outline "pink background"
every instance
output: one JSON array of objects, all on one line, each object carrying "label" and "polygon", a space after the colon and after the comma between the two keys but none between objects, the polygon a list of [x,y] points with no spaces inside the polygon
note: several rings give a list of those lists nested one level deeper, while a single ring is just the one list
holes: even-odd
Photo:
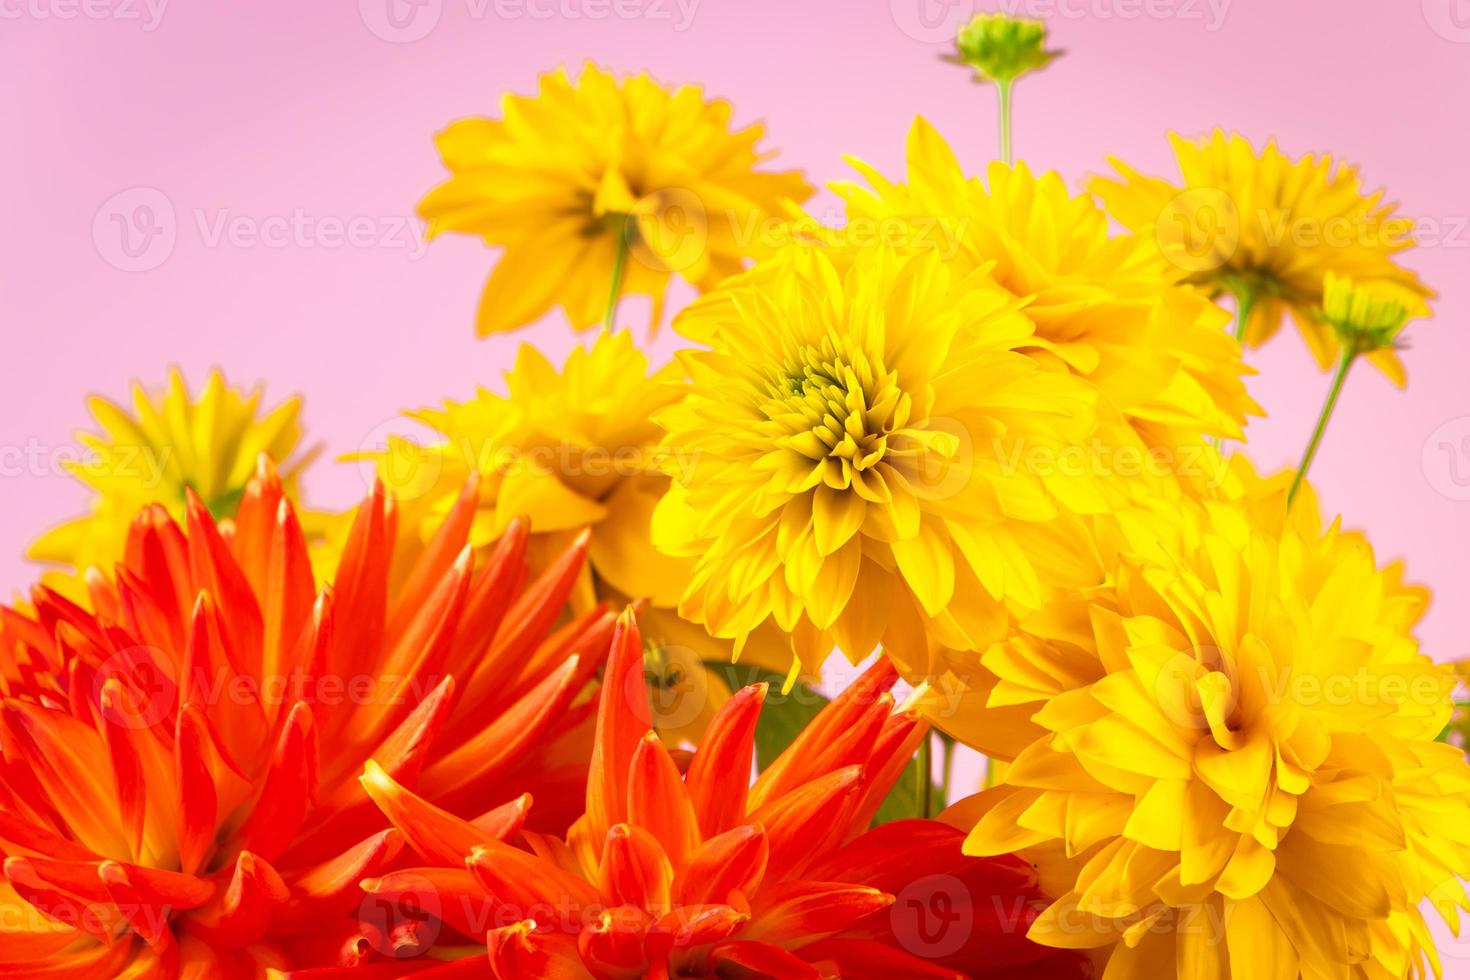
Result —
[{"label": "pink background", "polygon": [[[838,155],[850,151],[893,172],[911,116],[926,113],[977,170],[993,148],[994,98],[937,57],[971,3],[907,0],[830,3],[752,0],[524,0],[389,0],[223,3],[128,0],[0,0],[0,227],[0,295],[4,340],[0,362],[0,596],[34,577],[20,553],[37,532],[81,508],[84,493],[46,460],[71,447],[90,391],[121,397],[134,376],[156,383],[174,362],[196,379],[218,364],[238,383],[266,380],[271,397],[305,392],[308,432],[334,455],[379,441],[399,409],[467,396],[477,383],[494,383],[520,341],[535,341],[558,360],[573,341],[558,315],[517,336],[476,341],[472,315],[492,254],[469,238],[446,238],[424,253],[411,217],[416,201],[442,174],[430,137],[458,116],[495,113],[501,91],[531,91],[540,71],[589,58],[620,71],[648,69],[665,82],[697,81],[736,104],[738,121],[764,120],[781,164],[805,168],[816,183],[848,174]],[[1470,3],[1460,0],[1360,3],[1302,0],[1013,0],[1009,8],[1048,18],[1065,59],[1018,89],[1016,135],[1019,155],[1077,181],[1114,152],[1152,172],[1165,172],[1168,129],[1236,128],[1256,142],[1275,135],[1289,153],[1329,149],[1353,161],[1430,229],[1431,242],[1407,259],[1442,295],[1434,321],[1413,328],[1407,395],[1366,369],[1355,373],[1314,472],[1328,506],[1371,532],[1382,555],[1407,557],[1411,576],[1438,592],[1421,637],[1438,658],[1466,655],[1470,611],[1458,597],[1470,571],[1470,397],[1463,372],[1470,361],[1470,185],[1462,107],[1470,91]],[[1297,458],[1327,383],[1293,335],[1252,356],[1262,371],[1252,390],[1271,415],[1251,428],[1251,454],[1273,469]],[[173,243],[160,236],[128,272],[112,213],[131,216],[139,203],[173,214]],[[324,462],[307,483],[317,505],[346,505],[365,488],[357,467]],[[222,217],[248,232],[299,215],[303,229],[274,244],[210,238]],[[364,220],[367,240],[333,247],[314,237],[322,222]],[[836,217],[830,194],[813,202],[819,217]]]}]

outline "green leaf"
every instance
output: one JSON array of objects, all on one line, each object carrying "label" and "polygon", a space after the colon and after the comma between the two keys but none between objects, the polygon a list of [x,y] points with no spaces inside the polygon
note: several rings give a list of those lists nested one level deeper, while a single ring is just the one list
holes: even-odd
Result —
[{"label": "green leaf", "polygon": [[758,769],[763,770],[783,752],[830,700],[805,684],[797,683],[788,694],[781,692],[785,677],[754,665],[706,662],[706,666],[724,679],[732,691],[760,683],[769,683],[769,690],[757,726],[755,737]]},{"label": "green leaf", "polygon": [[[770,686],[755,734],[757,766],[762,771],[784,751],[831,700],[807,685],[798,682],[787,694],[782,692],[784,677],[756,666],[708,661],[706,666],[726,681],[732,691],[763,682]],[[873,825],[920,816],[918,793],[919,768],[917,760],[911,760],[879,809]],[[944,804],[943,788],[936,784],[932,796],[941,810]]]}]

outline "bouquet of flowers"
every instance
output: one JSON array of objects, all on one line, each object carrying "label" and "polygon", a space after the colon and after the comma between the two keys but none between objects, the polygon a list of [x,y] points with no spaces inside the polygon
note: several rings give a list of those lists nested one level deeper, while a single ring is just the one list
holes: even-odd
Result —
[{"label": "bouquet of flowers", "polygon": [[[1429,597],[1359,534],[1323,517],[1307,473],[1352,369],[1362,358],[1402,385],[1401,335],[1434,293],[1396,260],[1413,228],[1347,165],[1222,133],[1173,138],[1178,174],[1150,177],[1121,161],[1080,190],[1013,159],[1010,119],[1016,84],[1057,59],[1041,23],[985,14],[960,30],[952,59],[999,96],[997,159],[967,164],[923,117],[910,128],[903,174],[848,158],[843,223],[824,224],[802,210],[814,189],[803,175],[770,167],[760,126],[733,130],[729,103],[588,65],[437,136],[447,176],[419,205],[430,234],[471,233],[499,251],[478,308],[480,334],[510,332],[557,310],[587,340],[559,365],[526,344],[503,385],[408,414],[436,435],[353,455],[378,475],[368,498],[342,514],[303,506],[300,402],[271,407],[217,373],[195,392],[176,371],[161,391],[138,386],[131,407],[95,399],[89,458],[73,468],[94,493],[90,512],[35,541],[41,581],[0,613],[0,974],[7,977],[594,978],[1406,978],[1440,972],[1430,918],[1456,929],[1470,863],[1470,771],[1454,733],[1457,673],[1418,650],[1413,631]],[[1298,468],[1263,475],[1248,460],[1247,351],[1290,320],[1332,381]],[[657,329],[675,277],[698,293],[671,317],[682,350],[655,366],[619,312],[623,296],[649,296]],[[1346,237],[1280,234],[1306,224],[1352,229]]]}]

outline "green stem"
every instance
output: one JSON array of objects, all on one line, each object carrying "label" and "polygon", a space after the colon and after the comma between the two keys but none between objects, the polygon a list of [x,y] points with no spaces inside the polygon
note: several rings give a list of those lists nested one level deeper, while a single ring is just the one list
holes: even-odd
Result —
[{"label": "green stem", "polygon": [[1235,294],[1237,312],[1234,330],[1234,336],[1237,341],[1243,344],[1245,339],[1248,324],[1254,303],[1254,290],[1242,287]]},{"label": "green stem", "polygon": [[997,85],[999,96],[999,137],[1001,160],[1008,165],[1013,163],[1011,128],[1012,81],[999,81]]},{"label": "green stem", "polygon": [[926,819],[931,815],[932,801],[932,734],[926,734],[918,749],[917,764],[919,783],[918,799],[919,803],[919,816]]},{"label": "green stem", "polygon": [[1288,509],[1297,493],[1317,452],[1323,435],[1341,393],[1349,370],[1357,355],[1357,351],[1350,347],[1345,349],[1327,397],[1288,494],[1287,503]]},{"label": "green stem", "polygon": [[948,806],[951,799],[951,777],[953,769],[954,757],[956,743],[953,739],[946,736],[941,740],[942,750],[942,772],[939,803],[941,811]]},{"label": "green stem", "polygon": [[610,291],[604,319],[604,329],[610,332],[613,328],[615,315],[619,299],[629,250],[628,231],[628,219],[625,215],[613,218],[616,237],[616,247]]},{"label": "green stem", "polygon": [[[1231,290],[1236,306],[1236,315],[1233,330],[1233,334],[1236,340],[1243,345],[1245,336],[1254,302],[1254,291],[1242,286]],[[1223,449],[1225,441],[1222,437],[1215,437],[1211,441],[1215,449],[1219,451]]]}]

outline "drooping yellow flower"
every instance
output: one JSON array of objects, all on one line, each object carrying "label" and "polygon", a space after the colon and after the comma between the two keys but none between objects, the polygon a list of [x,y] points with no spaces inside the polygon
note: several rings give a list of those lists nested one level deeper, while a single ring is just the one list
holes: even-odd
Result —
[{"label": "drooping yellow flower", "polygon": [[[503,396],[481,388],[472,400],[406,413],[440,434],[440,441],[422,445],[394,437],[375,458],[379,477],[398,499],[400,533],[425,539],[453,508],[466,481],[476,478],[478,503],[468,540],[479,550],[490,547],[519,519],[531,522],[531,566],[539,567],[564,551],[583,531],[590,531],[588,558],[573,594],[572,608],[581,613],[599,602],[647,604],[640,615],[648,648],[648,674],[661,731],[672,742],[693,742],[730,692],[719,676],[705,673],[704,661],[728,662],[731,644],[711,638],[700,626],[681,620],[674,608],[692,571],[692,561],[658,553],[651,544],[650,522],[655,506],[671,483],[658,444],[662,433],[651,417],[682,397],[681,372],[671,365],[654,371],[627,331],[600,334],[590,346],[577,346],[559,370],[536,347],[522,345]],[[784,674],[791,663],[774,642],[753,645],[752,662]]]},{"label": "drooping yellow flower", "polygon": [[881,642],[890,655],[913,671],[925,672],[938,645],[975,650],[1004,634],[1009,606],[1034,609],[1054,584],[1087,584],[1098,577],[1080,514],[1108,511],[1111,504],[1093,466],[1059,464],[1096,429],[1097,393],[1086,382],[1020,354],[1034,334],[1017,301],[983,272],[957,276],[930,250],[907,256],[886,247],[846,252],[800,245],[704,298],[697,325],[714,349],[680,354],[692,383],[685,399],[658,413],[675,482],[653,518],[658,546],[697,560],[680,609],[715,634],[740,642],[769,622],[788,635],[802,665],[814,669],[834,646],[859,659]]},{"label": "drooping yellow flower", "polygon": [[892,182],[860,160],[848,159],[871,186],[845,181],[831,185],[846,201],[849,229],[882,228],[911,248],[934,248],[961,276],[982,267],[1015,296],[1032,298],[1023,311],[1036,327],[1026,352],[1042,361],[1058,361],[1097,384],[1150,447],[1196,446],[1203,436],[1240,439],[1247,414],[1261,414],[1240,379],[1250,371],[1242,365],[1238,345],[1222,332],[1228,316],[1205,296],[1176,284],[1179,276],[1150,243],[1132,234],[1112,234],[1106,215],[1087,195],[1071,195],[1056,172],[1035,175],[1024,165],[991,164],[983,180],[965,174],[950,147],[926,120],[916,118],[907,140],[907,182]]},{"label": "drooping yellow flower", "polygon": [[1181,173],[1177,183],[1144,175],[1119,160],[1111,159],[1120,179],[1094,178],[1089,185],[1121,223],[1156,243],[1163,257],[1176,264],[1187,279],[1217,294],[1230,293],[1249,311],[1242,338],[1247,345],[1257,347],[1274,335],[1288,312],[1322,368],[1335,364],[1341,344],[1318,316],[1329,272],[1395,292],[1413,315],[1425,315],[1432,292],[1413,272],[1398,265],[1395,257],[1413,245],[1413,220],[1395,215],[1396,205],[1383,202],[1382,190],[1365,193],[1357,170],[1326,155],[1309,154],[1293,161],[1270,142],[1258,154],[1244,137],[1218,131],[1198,141],[1170,135]]},{"label": "drooping yellow flower", "polygon": [[1427,597],[1403,584],[1398,567],[1379,568],[1365,538],[1322,525],[1310,491],[1285,507],[1286,477],[1263,481],[1239,471],[1231,492],[1214,501],[1175,503],[1120,525],[1107,587],[1058,600],[1023,622],[1017,635],[982,654],[970,693],[951,702],[947,728],[1008,763],[1001,782],[951,813],[976,821],[967,848],[977,855],[1061,844],[1074,868],[1074,887],[1031,927],[1032,938],[1052,946],[1095,949],[1109,959],[1106,976],[1399,977],[1419,975],[1436,954],[1418,906],[1427,898],[1453,926],[1468,903],[1458,879],[1470,872],[1470,770],[1457,749],[1434,741],[1451,715],[1454,674],[1421,654],[1411,634]]},{"label": "drooping yellow flower", "polygon": [[723,100],[707,101],[698,85],[668,90],[643,74],[621,80],[589,63],[574,82],[561,68],[542,77],[536,97],[505,96],[500,120],[466,118],[439,135],[438,147],[451,176],[420,203],[431,236],[447,231],[470,233],[504,250],[481,298],[477,323],[480,335],[516,330],[560,304],[574,329],[584,329],[603,321],[619,259],[621,234],[630,246],[619,293],[648,295],[655,300],[654,324],[668,280],[674,274],[703,289],[742,267],[744,259],[759,249],[764,223],[789,215],[812,191],[798,172],[759,171],[761,124],[731,131],[732,106]]},{"label": "drooping yellow flower", "polygon": [[1405,298],[1401,289],[1379,283],[1359,284],[1347,277],[1329,272],[1325,278],[1322,307],[1318,312],[1319,320],[1331,330],[1341,345],[1346,356],[1364,355],[1399,387],[1406,385],[1406,373],[1397,352],[1401,347],[1400,335],[1414,309],[1423,310],[1422,304]]},{"label": "drooping yellow flower", "polygon": [[[191,394],[180,371],[174,369],[162,390],[132,385],[132,410],[99,396],[89,400],[89,407],[101,432],[77,434],[86,456],[67,463],[67,469],[94,492],[90,513],[55,527],[31,544],[28,554],[33,560],[65,566],[79,573],[95,567],[107,572],[122,559],[130,525],[137,512],[146,505],[160,502],[175,520],[183,519],[188,491],[193,491],[215,518],[231,517],[263,454],[282,462],[280,476],[288,497],[298,497],[298,474],[316,453],[297,454],[302,436],[299,397],[293,397],[270,409],[262,408],[262,389],[248,391],[229,385],[220,371],[212,371],[198,396]],[[51,574],[46,582],[74,599],[86,594],[78,578],[65,574]],[[314,522],[306,516],[309,531]]]}]

